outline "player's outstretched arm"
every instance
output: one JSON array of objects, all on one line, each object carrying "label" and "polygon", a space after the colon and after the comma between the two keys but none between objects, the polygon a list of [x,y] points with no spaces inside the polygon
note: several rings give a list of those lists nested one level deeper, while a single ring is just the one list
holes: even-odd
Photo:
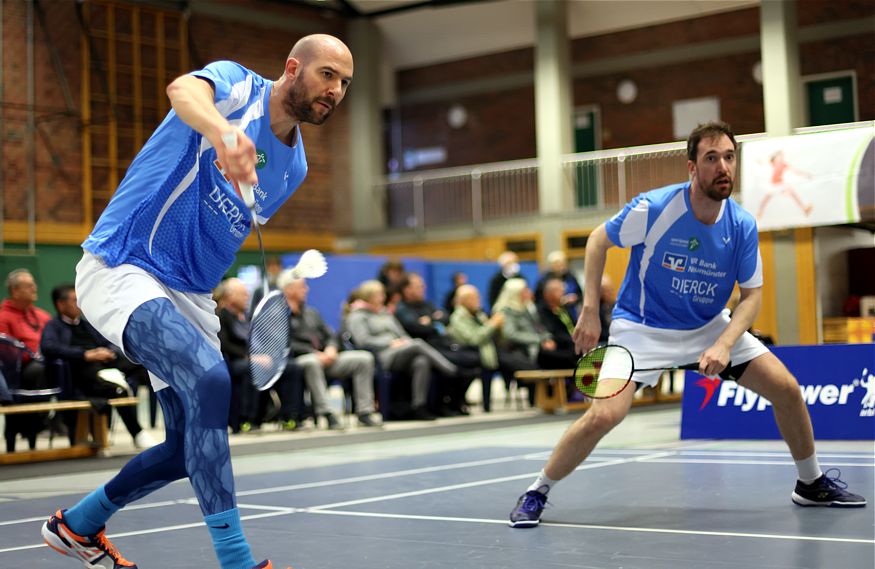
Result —
[{"label": "player's outstretched arm", "polygon": [[614,245],[608,238],[604,222],[590,234],[587,241],[584,274],[584,301],[582,310],[573,334],[576,350],[580,353],[584,353],[592,348],[597,344],[601,329],[599,314],[601,291],[601,284],[606,260],[607,250]]},{"label": "player's outstretched arm", "polygon": [[[182,75],[169,84],[166,91],[172,107],[181,120],[208,139],[215,149],[219,160],[232,180],[252,185],[258,182],[255,170],[256,158],[255,147],[252,141],[238,129],[232,127],[217,109],[214,102],[214,92],[211,84],[207,81],[191,75]],[[226,147],[222,139],[223,134],[232,131],[237,133],[237,147],[232,149]]]}]

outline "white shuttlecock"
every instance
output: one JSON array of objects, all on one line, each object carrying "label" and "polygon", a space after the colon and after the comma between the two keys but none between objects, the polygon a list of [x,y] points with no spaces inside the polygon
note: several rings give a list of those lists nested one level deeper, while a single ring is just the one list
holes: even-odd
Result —
[{"label": "white shuttlecock", "polygon": [[292,272],[295,278],[319,278],[327,272],[327,263],[322,253],[315,249],[311,249],[304,252],[298,262],[292,270]]}]

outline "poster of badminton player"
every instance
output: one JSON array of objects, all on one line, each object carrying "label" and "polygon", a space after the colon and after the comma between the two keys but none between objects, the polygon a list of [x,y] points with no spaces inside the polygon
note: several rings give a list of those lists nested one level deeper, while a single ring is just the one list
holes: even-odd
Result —
[{"label": "poster of badminton player", "polygon": [[742,205],[756,217],[759,230],[852,223],[875,217],[875,196],[873,132],[871,128],[857,128],[837,131],[817,133],[744,142],[741,147],[741,165],[740,190]]}]

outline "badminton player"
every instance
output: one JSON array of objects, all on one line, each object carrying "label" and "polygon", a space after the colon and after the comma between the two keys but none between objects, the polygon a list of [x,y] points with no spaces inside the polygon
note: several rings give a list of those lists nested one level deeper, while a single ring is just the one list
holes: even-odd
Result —
[{"label": "badminton player", "polygon": [[[797,465],[798,477],[791,499],[801,506],[863,507],[867,500],[845,490],[846,486],[840,479],[823,475],[816,456],[811,422],[796,379],[772,353],[748,332],[761,305],[762,269],[755,218],[730,199],[736,174],[737,145],[730,127],[723,123],[710,123],[697,127],[688,138],[687,149],[690,181],[643,193],[590,235],[586,251],[584,308],[573,333],[577,351],[585,352],[595,346],[600,335],[599,300],[607,249],[613,246],[631,247],[631,257],[613,313],[609,342],[628,347],[638,368],[669,367],[696,360],[703,375],[732,378],[772,402],[777,425]],[[594,400],[591,408],[566,430],[543,470],[518,501],[510,516],[511,527],[533,527],[538,525],[550,489],[586,459],[600,439],[624,419],[629,412],[635,389],[625,389],[613,398]],[[641,385],[655,386],[661,372],[636,372],[631,379]],[[724,308],[737,281],[742,297],[730,320]],[[600,376],[627,379],[604,366]]]},{"label": "badminton player", "polygon": [[[297,42],[286,59],[281,77],[272,82],[231,61],[219,61],[173,81],[166,90],[173,108],[140,151],[84,245],[84,256],[77,266],[76,291],[85,317],[107,338],[148,369],[163,410],[167,440],[132,459],[115,477],[69,509],[57,511],[43,526],[42,534],[49,546],[92,567],[115,568],[134,567],[105,536],[105,523],[122,507],[180,478],[190,479],[222,569],[269,569],[270,560],[257,564],[244,537],[237,508],[226,427],[229,409],[230,376],[219,349],[218,322],[210,292],[220,282],[250,230],[250,217],[236,183],[254,184],[258,222],[264,223],[297,188],[306,175],[307,166],[300,123],[323,124],[343,99],[353,74],[353,55],[339,39],[326,35],[310,35]],[[231,131],[238,137],[235,149],[224,146],[222,137]]]}]

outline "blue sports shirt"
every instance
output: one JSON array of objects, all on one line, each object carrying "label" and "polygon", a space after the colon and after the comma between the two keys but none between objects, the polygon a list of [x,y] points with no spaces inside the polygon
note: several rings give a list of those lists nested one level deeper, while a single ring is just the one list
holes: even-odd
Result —
[{"label": "blue sports shirt", "polygon": [[743,288],[757,288],[762,286],[762,261],[759,253],[757,228],[754,218],[732,199],[724,200],[716,222],[711,225],[704,224],[695,217],[690,204],[690,183],[686,182],[646,192],[635,198],[606,223],[607,235],[614,244],[621,247],[631,247],[631,256],[613,313],[614,319],[625,319],[657,328],[687,330],[703,326],[724,309],[736,282]]},{"label": "blue sports shirt", "polygon": [[[148,271],[169,287],[184,292],[208,293],[220,282],[250,231],[251,215],[242,200],[219,167],[215,150],[207,139],[186,124],[171,110],[135,158],[92,232],[82,246],[112,267],[128,263]],[[233,125],[243,130],[256,146],[258,158],[256,169],[258,183],[254,189],[258,222],[264,224],[294,192],[306,176],[307,164],[300,128],[295,127],[293,148],[283,144],[270,129],[269,99],[273,82],[233,62],[219,61],[191,74],[209,81],[214,89],[216,109]]]}]

